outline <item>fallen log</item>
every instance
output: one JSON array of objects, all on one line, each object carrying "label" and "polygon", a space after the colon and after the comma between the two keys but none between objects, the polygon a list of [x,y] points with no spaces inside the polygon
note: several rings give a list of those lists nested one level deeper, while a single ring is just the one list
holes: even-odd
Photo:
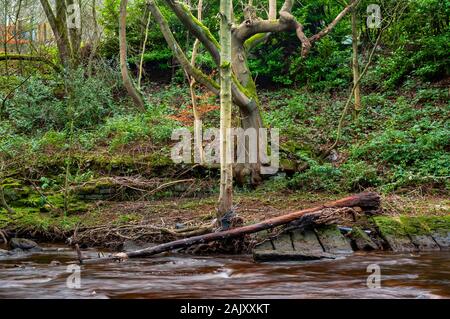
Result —
[{"label": "fallen log", "polygon": [[299,219],[304,220],[309,223],[314,222],[315,218],[320,219],[323,211],[328,211],[332,208],[356,207],[360,207],[364,210],[373,211],[378,210],[380,206],[380,198],[378,194],[369,192],[370,193],[362,193],[351,196],[335,201],[326,203],[320,206],[302,210],[276,217],[254,224],[223,231],[216,232],[187,238],[174,241],[151,247],[127,253],[119,253],[113,256],[95,259],[85,259],[81,262],[84,264],[99,263],[111,261],[118,261],[129,258],[134,258],[147,257],[171,250],[187,247],[198,244],[203,244],[214,241],[230,239],[240,237],[246,234],[254,233],[290,223]]}]

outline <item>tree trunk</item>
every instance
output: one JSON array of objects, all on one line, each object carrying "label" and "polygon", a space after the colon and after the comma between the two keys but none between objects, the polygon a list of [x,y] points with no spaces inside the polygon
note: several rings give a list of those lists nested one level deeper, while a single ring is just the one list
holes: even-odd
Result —
[{"label": "tree trunk", "polygon": [[60,61],[64,68],[71,68],[77,65],[73,59],[75,55],[73,52],[78,52],[81,41],[76,41],[72,44],[75,46],[71,49],[71,43],[69,39],[69,33],[67,25],[67,8],[65,0],[56,1],[56,14],[54,13],[48,0],[40,0],[43,9],[51,28],[54,35],[58,50],[59,57]]},{"label": "tree trunk", "polygon": [[232,160],[231,156],[232,152],[230,135],[231,131],[232,95],[231,89],[232,77],[232,72],[231,49],[232,45],[231,41],[232,9],[232,0],[221,0],[220,5],[221,24],[220,31],[221,54],[220,65],[221,88],[220,93],[220,103],[221,107],[220,116],[220,162],[221,166],[220,191],[219,204],[217,216],[220,225],[222,226],[222,220],[227,214],[232,211]]},{"label": "tree trunk", "polygon": [[[201,120],[200,115],[197,108],[197,98],[195,90],[196,86],[196,79],[188,75],[190,92],[192,104],[194,120],[194,153],[198,161],[202,166],[204,163],[204,154],[202,142],[202,124]],[[193,45],[191,61],[191,64],[194,68],[196,65],[196,59],[200,43],[200,41],[196,38]],[[201,23],[202,19],[203,0],[199,0],[198,4],[197,13],[197,18]]]},{"label": "tree trunk", "polygon": [[146,49],[146,44],[148,39],[148,35],[149,27],[151,19],[151,13],[148,9],[148,13],[147,19],[146,26],[144,31],[145,33],[142,46],[140,61],[139,65],[139,69],[138,82],[137,86],[140,91],[141,88],[141,83],[143,71],[143,65],[144,57]]},{"label": "tree trunk", "polygon": [[[71,57],[72,65],[74,66],[78,66],[80,62],[80,53],[81,45],[82,37],[81,39],[82,33],[82,26],[81,24],[82,20],[80,16],[80,27],[78,28],[73,28],[73,27],[68,30],[69,32],[69,38],[71,50]],[[80,0],[76,1],[77,0],[66,0],[68,6],[72,5],[77,6],[79,7],[80,13],[81,15],[81,5]]]},{"label": "tree trunk", "polygon": [[276,20],[277,16],[277,0],[269,0],[269,12],[268,14],[269,20]]},{"label": "tree trunk", "polygon": [[296,227],[312,223],[322,219],[328,220],[326,216],[331,208],[359,207],[368,213],[376,213],[380,211],[380,198],[378,194],[374,193],[361,193],[315,207],[294,212],[284,215],[272,218],[255,224],[213,233],[191,237],[132,252],[118,254],[112,257],[84,260],[83,263],[88,264],[120,260],[124,258],[132,258],[147,257],[167,251],[187,247],[198,244],[203,244],[214,241],[223,240],[242,237],[244,235],[258,232],[294,222]]},{"label": "tree trunk", "polygon": [[141,109],[141,110],[145,111],[145,105],[142,97],[135,87],[129,74],[127,63],[127,51],[126,28],[126,24],[127,6],[128,0],[121,0],[120,5],[119,31],[120,53],[120,63],[122,78],[126,89],[129,95],[132,99],[135,105]]},{"label": "tree trunk", "polygon": [[353,57],[352,61],[353,77],[353,81],[355,86],[354,93],[354,111],[355,117],[358,116],[361,110],[360,82],[358,80],[360,76],[359,68],[358,55],[358,39],[357,16],[357,9],[353,7],[351,16],[352,32],[352,41]]},{"label": "tree trunk", "polygon": [[[248,66],[247,57],[247,53],[243,43],[233,35],[232,41],[233,45],[232,48],[233,64],[232,62],[233,71],[241,85],[247,90],[246,93],[256,103],[252,109],[240,107],[241,125],[244,130],[251,129],[255,129],[258,134],[259,128],[263,128],[263,123],[260,111],[260,103],[258,98],[256,86],[252,77],[251,72]],[[239,164],[235,165],[235,176],[238,183],[242,185],[245,184],[245,178],[249,173],[251,177],[250,184],[255,186],[261,183],[259,150],[260,144],[258,140],[257,145],[258,156],[257,157],[258,161],[255,163]],[[248,154],[248,145],[246,145],[245,149]],[[258,139],[259,139],[259,135],[257,134]]]}]

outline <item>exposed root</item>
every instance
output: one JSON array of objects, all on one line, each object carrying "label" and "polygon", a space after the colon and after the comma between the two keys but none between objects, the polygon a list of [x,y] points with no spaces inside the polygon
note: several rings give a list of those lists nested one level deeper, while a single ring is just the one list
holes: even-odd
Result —
[{"label": "exposed root", "polygon": [[8,243],[6,235],[1,229],[0,232],[0,236],[2,239],[4,243],[5,244],[7,244]]},{"label": "exposed root", "polygon": [[128,224],[119,226],[107,225],[80,230],[77,237],[78,242],[90,245],[99,245],[117,248],[126,240],[160,243],[182,238],[205,234],[213,231],[213,224],[205,224],[195,225],[179,229],[170,228],[162,226],[157,226],[145,224]]}]

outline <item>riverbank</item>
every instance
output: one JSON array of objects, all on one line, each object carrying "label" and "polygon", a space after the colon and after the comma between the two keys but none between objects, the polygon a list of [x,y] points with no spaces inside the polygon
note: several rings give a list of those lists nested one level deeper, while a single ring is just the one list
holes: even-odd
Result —
[{"label": "riverbank", "polygon": [[[174,164],[169,155],[174,142],[169,139],[174,128],[192,127],[189,104],[189,89],[167,84],[159,94],[151,94],[147,112],[141,113],[128,109],[110,114],[91,126],[78,128],[74,137],[67,129],[41,126],[32,131],[20,129],[21,122],[10,120],[0,122],[0,187],[13,214],[0,207],[0,227],[5,233],[51,242],[63,242],[72,236],[77,228],[86,246],[119,247],[125,240],[139,240],[158,243],[182,237],[211,227],[215,215],[218,196],[218,168],[195,165]],[[364,108],[358,118],[347,116],[339,144],[328,157],[323,156],[325,150],[335,142],[338,123],[347,94],[290,89],[262,92],[264,122],[267,127],[280,128],[280,169],[277,175],[267,178],[257,187],[234,185],[236,211],[248,224],[367,190],[382,194],[383,215],[392,216],[446,216],[450,214],[449,187],[449,142],[447,125],[448,111],[448,95],[447,82],[430,87],[422,83],[413,88],[401,88],[383,93],[373,92],[364,96]],[[202,116],[204,127],[218,127],[218,109],[213,109]]]},{"label": "riverbank", "polygon": [[[15,214],[8,214],[4,209],[0,211],[0,228],[6,235],[24,237],[46,242],[65,242],[77,232],[80,243],[87,247],[97,246],[118,249],[122,247],[124,242],[131,241],[146,243],[161,243],[210,231],[214,222],[217,202],[217,194],[206,195],[195,197],[168,197],[151,200],[78,200],[73,211],[65,216],[61,208],[34,204],[27,207],[12,205]],[[251,224],[294,211],[319,205],[345,196],[345,194],[309,193],[284,189],[276,189],[272,181],[250,192],[239,188],[235,194],[236,212],[244,224]],[[420,220],[434,217],[445,222],[450,230],[450,200],[442,196],[411,194],[394,194],[382,196],[382,214],[394,222],[410,217]],[[18,199],[16,203],[34,203],[29,197],[25,199]],[[382,216],[381,218],[378,226],[384,226]]]}]

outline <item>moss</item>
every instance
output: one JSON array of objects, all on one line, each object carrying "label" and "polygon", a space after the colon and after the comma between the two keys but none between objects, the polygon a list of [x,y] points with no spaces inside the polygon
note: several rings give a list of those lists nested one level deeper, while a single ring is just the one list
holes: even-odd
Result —
[{"label": "moss", "polygon": [[[10,203],[14,210],[23,211],[29,210],[33,211],[61,213],[64,208],[64,195],[61,193],[49,193],[43,194],[35,193],[31,193],[26,197]],[[68,213],[77,213],[86,211],[88,208],[87,204],[83,202],[70,197],[68,207]]]},{"label": "moss", "polygon": [[201,29],[207,38],[220,50],[220,44],[215,38],[212,34],[210,30],[200,21],[192,14],[188,5],[184,3],[180,2],[177,4],[182,7],[183,10],[196,25],[201,28]]},{"label": "moss", "polygon": [[433,232],[450,232],[450,215],[446,215],[448,216],[439,216],[441,217],[433,216],[425,216],[419,217],[422,223],[426,225],[432,233]]},{"label": "moss", "polygon": [[255,43],[265,38],[266,36],[266,34],[264,33],[259,33],[254,35],[245,41],[244,46],[246,50],[248,50],[253,47]]},{"label": "moss", "polygon": [[231,62],[227,61],[228,62],[223,62],[220,67],[223,69],[229,69],[231,66]]},{"label": "moss", "polygon": [[35,233],[38,232],[53,232],[57,229],[61,231],[73,231],[77,225],[81,220],[79,216],[54,216],[47,214],[42,214],[37,208],[24,207],[20,208],[16,208],[14,216],[5,215],[0,210],[0,227],[4,227],[11,224],[15,229],[28,230]]},{"label": "moss", "polygon": [[401,216],[400,219],[405,230],[408,235],[426,235],[430,234],[430,230],[428,226],[424,223],[422,221],[420,217],[415,217]]},{"label": "moss", "polygon": [[3,180],[0,185],[1,186],[5,189],[12,188],[18,188],[22,186],[22,185],[20,181],[12,178],[7,178]]},{"label": "moss", "polygon": [[392,217],[380,216],[375,216],[377,217],[373,217],[373,221],[381,233],[381,234],[386,235],[402,236],[406,236],[407,234],[400,220]]},{"label": "moss", "polygon": [[369,236],[360,228],[358,227],[353,227],[351,232],[350,234],[353,239],[359,239],[370,240]]},{"label": "moss", "polygon": [[402,216],[398,218],[382,216],[373,217],[373,220],[382,234],[402,236],[410,235],[414,236],[427,235],[435,231],[441,231],[446,232],[450,231],[450,216],[434,217],[436,216],[416,216],[412,217],[408,216]]},{"label": "moss", "polygon": [[152,153],[147,159],[148,162],[151,167],[160,167],[174,165],[174,164],[171,158],[167,156],[157,153]]},{"label": "moss", "polygon": [[295,161],[288,159],[283,158],[281,159],[280,160],[280,166],[283,170],[294,171],[297,169],[297,165]]}]

